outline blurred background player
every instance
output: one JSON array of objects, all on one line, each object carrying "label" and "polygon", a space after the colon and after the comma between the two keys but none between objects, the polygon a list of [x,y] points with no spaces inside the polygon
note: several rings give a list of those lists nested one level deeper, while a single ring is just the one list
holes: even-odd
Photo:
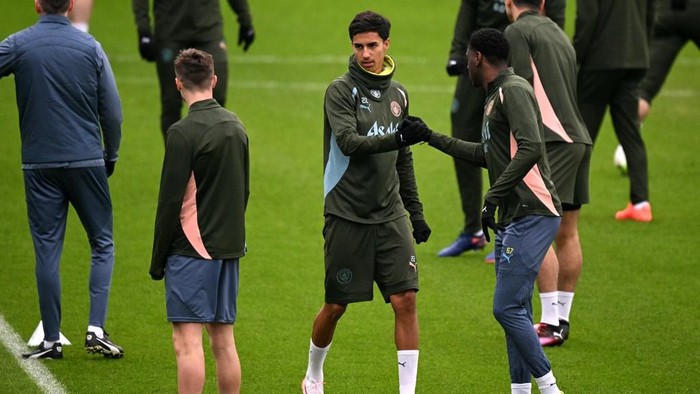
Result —
[{"label": "blurred background player", "polygon": [[71,21],[72,25],[78,29],[84,32],[89,32],[89,26],[93,5],[93,0],[75,0],[73,9],[69,12],[68,16]]},{"label": "blurred background player", "polygon": [[674,0],[670,1],[661,1],[657,3],[657,15],[650,47],[650,64],[639,86],[639,114],[642,122],[647,117],[652,101],[660,90],[678,54],[688,41],[693,41],[698,49],[700,49],[700,0]]},{"label": "blurred background player", "polygon": [[[657,2],[656,16],[650,48],[650,64],[638,89],[639,99],[639,114],[641,123],[645,120],[649,113],[652,101],[659,92],[678,54],[688,41],[693,41],[698,49],[700,46],[700,0],[674,0]],[[624,162],[627,162],[623,150],[621,156]],[[618,150],[623,149],[619,145]]]},{"label": "blurred background player", "polygon": [[[139,51],[142,58],[149,62],[155,62],[160,88],[161,113],[160,124],[164,140],[169,127],[181,118],[182,99],[173,82],[175,78],[173,63],[175,57],[181,49],[192,48],[204,50],[213,56],[218,77],[218,82],[214,89],[214,97],[221,106],[225,106],[228,81],[228,50],[224,35],[224,29],[219,0],[153,0],[153,29],[149,15],[149,0],[131,0],[139,37]],[[229,4],[238,17],[238,44],[246,52],[255,40],[255,33],[247,0],[228,0]]]},{"label": "blurred background player", "polygon": [[195,49],[188,49],[180,52],[174,63],[176,78],[173,82],[189,108],[188,115],[173,125],[168,133],[161,177],[150,275],[156,280],[165,279],[167,320],[173,325],[173,344],[177,359],[178,393],[202,393],[205,380],[205,363],[202,342],[202,327],[209,333],[212,352],[216,360],[218,393],[240,393],[241,369],[234,338],[233,325],[236,319],[236,305],[239,283],[239,259],[245,255],[245,215],[249,194],[249,166],[248,139],[241,121],[235,114],[221,107],[213,98],[213,88],[218,83],[211,54]]},{"label": "blurred background player", "polygon": [[16,87],[21,139],[21,152],[29,226],[34,245],[37,288],[45,340],[34,351],[23,354],[23,358],[63,358],[63,353],[60,341],[61,301],[60,262],[66,229],[69,204],[73,206],[86,232],[91,251],[89,288],[90,308],[85,347],[88,352],[102,354],[106,357],[119,358],[123,356],[123,349],[111,341],[104,329],[114,263],[113,214],[108,178],[114,172],[121,140],[122,109],[113,73],[108,59],[101,46],[92,36],[71,27],[67,14],[73,6],[73,0],[36,0],[35,8],[40,17],[36,24],[9,37],[0,43],[0,78],[14,73]]},{"label": "blurred background player", "polygon": [[395,325],[394,336],[398,362],[399,392],[403,394],[415,393],[419,352],[419,334],[416,303],[418,287],[418,263],[413,242],[427,242],[431,231],[425,221],[415,179],[411,151],[402,141],[398,125],[407,114],[409,106],[408,94],[404,87],[393,79],[396,63],[387,53],[390,43],[391,23],[384,17],[369,10],[355,15],[348,29],[353,50],[346,73],[332,82],[327,89],[324,98],[324,224],[325,296],[324,303],[314,320],[309,350],[307,371],[300,385],[303,394],[319,394],[324,392],[323,366],[338,323],[350,303],[369,301],[373,299],[373,285],[375,281],[385,302],[392,305]]},{"label": "blurred background player", "polygon": [[[458,13],[448,61],[446,68],[448,75],[458,77],[451,109],[451,128],[453,137],[472,142],[481,142],[481,124],[485,91],[479,87],[474,87],[468,79],[466,67],[466,54],[469,38],[473,31],[486,27],[504,30],[509,23],[505,10],[505,0],[462,0]],[[480,225],[480,217],[482,193],[482,169],[459,159],[454,159],[454,163],[464,220],[464,226],[456,239],[453,243],[439,251],[438,257],[458,256],[467,251],[484,249],[486,243]],[[550,0],[545,3],[545,13],[563,29],[565,17],[566,0]],[[493,262],[493,254],[489,254],[486,261]]]},{"label": "blurred background player", "polygon": [[581,114],[594,143],[599,132],[606,110],[609,105],[613,127],[619,142],[626,154],[630,184],[630,201],[626,208],[615,213],[616,220],[630,220],[647,223],[653,219],[649,196],[648,164],[646,150],[640,131],[638,87],[649,65],[649,45],[654,18],[654,5],[652,0],[607,1],[593,0],[578,0],[574,44],[579,65],[578,80],[578,103]]},{"label": "blurred background player", "polygon": [[576,53],[567,35],[548,18],[538,14],[544,0],[506,0],[507,15],[514,22],[504,30],[511,49],[509,62],[515,73],[526,79],[533,87],[545,130],[544,137],[552,178],[562,205],[562,221],[555,238],[556,250],[551,246],[546,255],[537,280],[542,307],[542,317],[537,329],[542,346],[560,345],[569,335],[569,316],[575,287],[581,272],[582,254],[578,230],[578,219],[581,207],[589,201],[588,190],[589,168],[592,142],[579,112],[576,100]]}]

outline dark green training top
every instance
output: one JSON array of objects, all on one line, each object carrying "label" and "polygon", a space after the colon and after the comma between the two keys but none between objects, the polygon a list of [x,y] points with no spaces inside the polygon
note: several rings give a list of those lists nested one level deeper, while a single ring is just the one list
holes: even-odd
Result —
[{"label": "dark green training top", "polygon": [[155,280],[163,277],[167,256],[175,254],[204,259],[231,259],[245,255],[245,212],[249,195],[249,166],[248,139],[241,121],[235,114],[223,108],[213,99],[195,102],[191,105],[188,116],[171,126],[168,132],[160,186],[150,273]]},{"label": "dark green training top", "polygon": [[[205,42],[224,39],[223,27],[223,20],[219,0],[153,0],[154,36],[157,41],[172,41]],[[151,34],[151,21],[149,15],[149,0],[132,0],[132,6],[138,31],[140,35]],[[253,25],[247,0],[228,0],[229,4],[238,17],[239,25],[248,27]]]},{"label": "dark green training top", "polygon": [[371,224],[391,221],[403,216],[409,211],[411,220],[423,220],[422,205],[419,200],[413,168],[412,153],[408,147],[397,149],[397,143],[394,135],[400,122],[408,114],[408,96],[404,87],[391,79],[396,68],[393,59],[387,55],[384,61],[384,70],[380,75],[365,71],[351,55],[347,73],[333,81],[326,90],[324,101],[324,215],[335,215],[354,222]]},{"label": "dark green training top", "polygon": [[654,0],[577,0],[577,10],[574,43],[578,62],[583,69],[647,69],[649,64],[649,53],[648,46],[652,31],[654,19]]},{"label": "dark green training top", "polygon": [[487,168],[491,185],[485,196],[485,201],[497,205],[499,209],[499,226],[506,226],[515,219],[526,215],[561,216],[561,205],[552,182],[543,139],[544,132],[533,90],[526,80],[514,74],[512,69],[508,68],[489,84],[482,123],[482,143],[472,143],[433,132],[429,141],[430,145],[450,155]]},{"label": "dark green training top", "polygon": [[575,51],[568,37],[554,22],[534,11],[526,11],[521,14],[516,21],[505,30],[505,34],[510,44],[510,56],[509,63],[516,74],[526,79],[533,87],[545,129],[545,142],[581,143],[592,146],[592,141],[578,109],[576,87],[576,56]]},{"label": "dark green training top", "polygon": [[[494,28],[503,31],[510,23],[505,11],[505,0],[462,0],[456,21],[453,38],[450,51],[450,58],[455,60],[460,59],[466,63],[466,53],[470,36],[475,31],[481,28]],[[566,0],[549,0],[545,2],[545,14],[563,29],[564,28]]]}]

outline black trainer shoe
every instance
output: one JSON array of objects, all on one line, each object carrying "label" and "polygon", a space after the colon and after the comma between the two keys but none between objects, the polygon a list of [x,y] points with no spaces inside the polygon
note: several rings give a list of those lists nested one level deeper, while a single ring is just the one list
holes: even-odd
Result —
[{"label": "black trainer shoe", "polygon": [[39,359],[43,358],[52,359],[62,359],[63,357],[62,344],[59,342],[54,343],[51,348],[45,348],[43,340],[35,350],[28,353],[23,353],[22,357],[26,359]]},{"label": "black trainer shoe", "polygon": [[560,331],[561,335],[564,340],[567,340],[569,336],[570,326],[569,322],[564,320],[559,319],[559,323]]},{"label": "black trainer shoe", "polygon": [[86,335],[85,348],[88,353],[101,354],[105,357],[110,358],[119,358],[123,357],[124,353],[123,349],[110,340],[107,332],[104,332],[102,338],[97,337],[94,332],[88,331]]}]

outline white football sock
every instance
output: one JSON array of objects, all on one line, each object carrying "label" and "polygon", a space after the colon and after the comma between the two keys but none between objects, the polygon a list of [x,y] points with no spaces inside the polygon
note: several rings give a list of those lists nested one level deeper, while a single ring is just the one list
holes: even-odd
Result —
[{"label": "white football sock", "polygon": [[536,382],[541,394],[560,394],[560,391],[556,383],[556,380],[551,370],[546,374],[539,378],[535,378]]},{"label": "white football sock", "polygon": [[511,394],[531,394],[531,383],[511,383]]},{"label": "white football sock", "polygon": [[319,348],[313,344],[312,340],[310,340],[309,356],[306,377],[307,378],[315,382],[323,382],[324,375],[323,374],[323,365],[327,354],[330,348],[331,344],[323,348]]},{"label": "white football sock", "polygon": [[639,210],[640,209],[644,208],[650,205],[651,204],[647,201],[643,201],[636,204],[634,204],[634,208]]},{"label": "white football sock", "polygon": [[558,305],[558,296],[557,292],[548,292],[546,293],[540,293],[541,305],[541,319],[540,321],[548,324],[554,326],[559,326]]},{"label": "white football sock", "polygon": [[399,389],[399,394],[414,394],[416,386],[419,350],[397,350],[398,365]]},{"label": "white football sock", "polygon": [[104,334],[104,332],[102,328],[100,327],[89,325],[88,326],[87,331],[89,332],[93,332],[99,339],[103,338]]},{"label": "white football sock", "polygon": [[574,296],[573,292],[558,291],[558,318],[565,321],[569,322],[571,309]]},{"label": "white football sock", "polygon": [[57,341],[50,341],[44,340],[43,343],[44,348],[47,349],[51,348]]}]

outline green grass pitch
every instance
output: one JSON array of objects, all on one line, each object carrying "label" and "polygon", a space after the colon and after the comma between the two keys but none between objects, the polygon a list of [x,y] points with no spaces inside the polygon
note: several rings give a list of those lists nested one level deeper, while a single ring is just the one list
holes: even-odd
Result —
[{"label": "green grass pitch", "polygon": [[[409,89],[412,113],[423,117],[435,130],[449,131],[449,110],[455,82],[444,71],[459,2],[401,1],[310,1],[250,1],[258,39],[246,55],[236,46],[237,28],[234,15],[223,1],[230,60],[229,108],[238,113],[248,129],[251,147],[251,196],[247,219],[249,255],[242,260],[238,321],[235,330],[243,372],[243,393],[296,393],[305,370],[311,323],[323,300],[322,219],[322,97],[328,82],[344,72],[351,50],[346,27],[354,14],[369,8],[387,15],[393,23],[391,53],[399,64],[395,77]],[[615,222],[613,213],[627,204],[628,182],[611,163],[616,141],[607,119],[594,152],[591,171],[591,204],[582,209],[580,229],[584,251],[584,267],[574,303],[571,338],[563,347],[546,350],[562,389],[569,393],[696,393],[700,367],[699,260],[694,252],[700,232],[700,210],[696,200],[700,187],[700,116],[700,55],[692,44],[683,50],[651,112],[643,131],[649,155],[651,196],[655,220],[649,224]],[[114,204],[116,259],[107,328],[114,340],[126,349],[123,360],[107,360],[86,354],[82,347],[87,318],[89,253],[85,235],[75,214],[71,212],[62,263],[63,307],[62,332],[75,344],[66,348],[64,360],[44,363],[70,393],[171,393],[176,391],[175,359],[171,344],[171,328],[165,320],[163,282],[152,282],[147,274],[163,148],[159,127],[158,88],[154,65],[139,60],[135,27],[129,1],[97,0],[91,28],[111,59],[124,107],[123,142],[115,174],[110,180]],[[418,393],[505,393],[510,389],[503,333],[491,315],[494,268],[483,263],[484,252],[444,260],[434,257],[439,249],[453,240],[462,224],[452,160],[427,146],[413,149],[419,190],[433,234],[428,243],[417,246],[422,278],[418,301],[421,336]],[[13,78],[0,79],[0,251],[0,313],[24,339],[28,339],[39,320],[32,247],[27,224],[19,151],[19,135]],[[374,302],[352,305],[340,324],[325,368],[328,393],[393,393],[397,386],[392,310],[377,297]],[[40,392],[6,349],[0,346],[0,392]],[[0,39],[33,23],[36,18],[31,1],[1,1]],[[212,356],[208,353],[206,393],[216,393]],[[566,29],[571,33],[574,25],[574,3],[570,2]],[[535,315],[539,317],[539,300],[535,300]]]}]

